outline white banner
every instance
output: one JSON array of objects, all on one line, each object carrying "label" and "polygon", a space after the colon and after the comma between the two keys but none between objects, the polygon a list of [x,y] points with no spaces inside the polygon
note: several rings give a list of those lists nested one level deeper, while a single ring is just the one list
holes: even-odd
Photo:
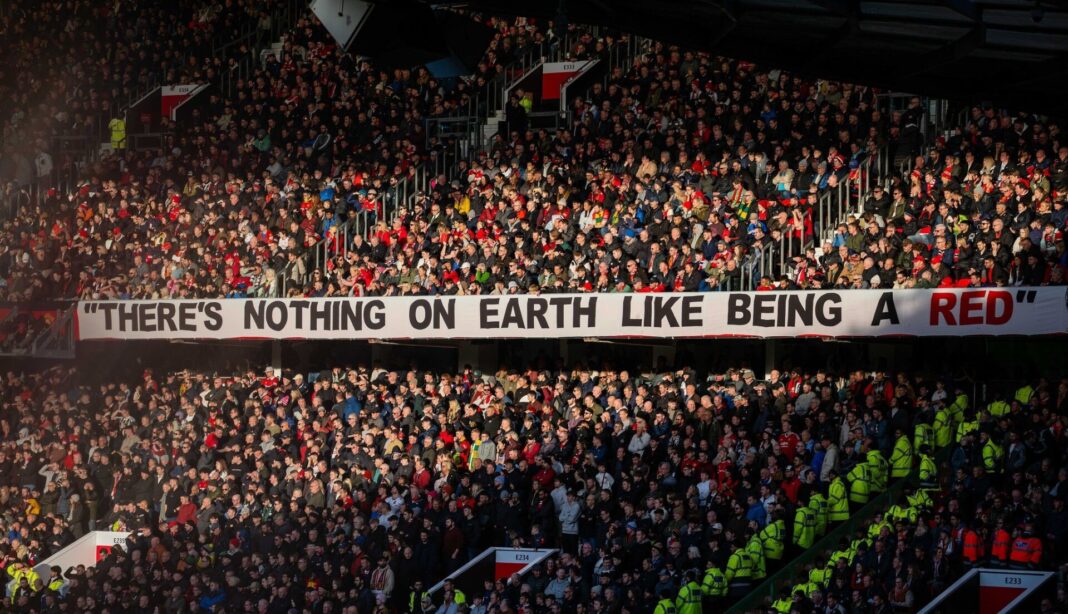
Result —
[{"label": "white banner", "polygon": [[173,120],[175,119],[175,110],[205,88],[205,84],[190,84],[186,85],[178,85],[162,86],[161,91],[161,116],[168,117]]},{"label": "white banner", "polygon": [[560,98],[561,86],[588,66],[591,62],[547,62],[542,65],[542,100],[556,100]]},{"label": "white banner", "polygon": [[496,548],[494,553],[495,559],[494,580],[506,579],[515,574],[523,575],[531,568],[556,553],[556,549],[506,548]]},{"label": "white banner", "polygon": [[[52,565],[60,567],[64,573],[69,569],[80,565],[91,567],[109,554],[115,545],[124,545],[130,532],[96,531],[91,531],[41,562],[34,566],[34,570],[43,581],[47,583]],[[9,596],[15,585],[13,580],[6,585],[6,594]],[[61,591],[65,593],[65,586]]]},{"label": "white banner", "polygon": [[1064,287],[946,290],[664,293],[660,294],[577,294],[438,297],[381,297],[375,298],[82,301],[76,310],[79,340],[120,339],[404,339],[563,338],[834,337],[1009,335],[1059,334],[1068,332],[1068,298]]}]

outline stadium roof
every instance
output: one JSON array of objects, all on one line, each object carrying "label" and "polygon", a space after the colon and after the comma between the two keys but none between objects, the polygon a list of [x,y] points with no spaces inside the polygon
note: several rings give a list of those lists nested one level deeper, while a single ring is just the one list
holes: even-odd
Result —
[{"label": "stadium roof", "polygon": [[808,75],[867,84],[894,90],[964,101],[987,101],[1014,109],[1068,115],[1068,97],[1063,95],[1068,69],[1068,4],[1046,0],[687,0],[470,0],[461,4],[489,12],[553,18],[564,12],[569,22],[605,25],[694,49],[700,49]]}]

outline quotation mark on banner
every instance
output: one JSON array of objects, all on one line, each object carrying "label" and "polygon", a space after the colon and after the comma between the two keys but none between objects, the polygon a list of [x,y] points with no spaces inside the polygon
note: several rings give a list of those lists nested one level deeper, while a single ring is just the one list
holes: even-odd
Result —
[{"label": "quotation mark on banner", "polygon": [[87,314],[93,314],[98,311],[99,305],[92,303],[82,303],[83,312]]},{"label": "quotation mark on banner", "polygon": [[1037,295],[1037,291],[1025,291],[1021,290],[1016,292],[1016,302],[1019,303],[1034,303],[1036,299]]}]

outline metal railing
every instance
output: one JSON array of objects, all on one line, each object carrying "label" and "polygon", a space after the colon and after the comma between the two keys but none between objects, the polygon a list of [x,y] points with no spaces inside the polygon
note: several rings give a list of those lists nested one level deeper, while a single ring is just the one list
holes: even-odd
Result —
[{"label": "metal railing", "polygon": [[356,213],[344,221],[336,225],[316,244],[312,254],[313,258],[314,270],[325,271],[332,258],[346,256],[350,250],[353,237],[357,234],[365,235],[375,227],[377,220],[377,213],[381,206],[381,200],[375,203],[376,210],[374,215],[365,210]]},{"label": "metal railing", "polygon": [[268,16],[267,28],[262,27],[262,22],[248,23],[246,28],[235,37],[217,47],[213,44],[212,57],[228,57],[231,51],[245,45],[246,49],[233,56],[236,62],[223,68],[216,78],[215,83],[221,96],[228,99],[234,95],[237,82],[248,80],[260,64],[264,51],[270,49],[273,43],[292,28],[308,6],[307,0],[285,0],[276,6],[275,11]]},{"label": "metal railing", "polygon": [[[484,128],[488,119],[503,110],[508,89],[533,67],[543,62],[567,58],[572,46],[584,32],[572,30],[560,41],[555,42],[546,49],[540,46],[531,47],[479,88],[454,114],[425,119],[427,144],[436,146],[425,162],[379,195],[374,216],[364,211],[335,225],[333,237],[324,237],[302,255],[308,271],[323,270],[337,256],[344,257],[351,248],[352,238],[358,233],[367,238],[379,222],[392,223],[402,208],[409,209],[433,187],[438,177],[445,176],[447,181],[455,177],[461,160],[470,159],[488,146],[494,134],[486,134]],[[626,43],[609,48],[612,66],[626,66],[650,41],[631,36],[626,38]],[[291,263],[277,269],[280,291],[284,297],[290,287]],[[567,119],[555,112],[554,126]],[[742,276],[751,283],[752,271]],[[261,54],[256,52],[257,61]]]},{"label": "metal railing", "polygon": [[871,192],[875,185],[883,185],[888,182],[891,164],[888,148],[883,146],[864,158],[859,164],[856,177],[847,176],[834,187],[823,191],[819,194],[816,209],[813,213],[813,235],[830,238],[839,224],[844,223],[850,215],[861,215],[863,204]]},{"label": "metal railing", "polygon": [[61,311],[59,317],[33,341],[31,348],[30,355],[37,358],[68,359],[74,358],[76,344],[74,320],[77,305]]},{"label": "metal railing", "polygon": [[[379,222],[391,223],[402,208],[411,208],[417,199],[423,197],[431,182],[426,165],[422,165],[387,189],[374,202],[374,211],[361,210],[335,225],[332,232],[322,238],[299,257],[304,259],[306,270],[310,273],[315,270],[326,272],[329,264],[337,257],[344,258],[351,249],[354,237],[358,234],[366,238],[373,232]],[[293,263],[288,263],[276,270],[276,275],[279,279],[279,290],[282,296],[286,295],[290,289]]]},{"label": "metal railing", "polygon": [[[8,343],[6,338],[0,353],[2,357],[21,357],[67,359],[74,357],[75,344],[74,327],[74,305],[72,301],[51,301],[46,303],[3,303],[9,309],[4,317],[0,320],[0,329],[8,335],[13,325],[18,325],[20,319],[24,320],[28,330],[25,336],[15,345]],[[54,320],[49,323],[46,319],[51,311],[55,313]],[[43,328],[37,329],[35,325],[46,324]]]},{"label": "metal railing", "polygon": [[28,184],[16,186],[11,190],[0,193],[0,215],[7,216],[3,219],[13,219],[19,215],[24,207],[42,207],[52,195],[56,198],[64,198],[75,189],[82,170],[81,166],[88,161],[95,161],[97,153],[92,153],[88,159],[80,161],[68,154],[63,154],[63,159],[57,163],[54,159],[52,171],[44,176],[35,176]]}]

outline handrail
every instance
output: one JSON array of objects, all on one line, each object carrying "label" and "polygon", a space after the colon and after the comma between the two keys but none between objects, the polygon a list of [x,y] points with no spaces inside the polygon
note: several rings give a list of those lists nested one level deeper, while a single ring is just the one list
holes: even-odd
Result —
[{"label": "handrail", "polygon": [[859,163],[855,179],[848,175],[833,189],[821,191],[817,201],[818,218],[814,220],[813,234],[827,238],[831,236],[838,225],[844,222],[850,214],[857,212],[875,185],[883,185],[889,181],[888,176],[891,163],[887,146],[882,146],[872,152]]},{"label": "handrail", "polygon": [[[569,31],[562,41],[555,41],[543,57],[538,46],[531,47],[519,58],[501,70],[468,99],[466,107],[449,116],[428,118],[426,122],[428,139],[432,136],[428,127],[454,121],[469,122],[466,136],[448,138],[438,156],[436,151],[412,172],[379,195],[374,222],[393,222],[401,207],[409,208],[425,194],[434,179],[443,174],[448,179],[455,177],[461,157],[470,157],[483,150],[487,144],[483,128],[487,119],[503,109],[504,93],[512,83],[511,79],[520,78],[530,67],[550,59],[564,57],[570,48],[568,42],[574,33]],[[309,271],[326,266],[332,257],[331,244],[335,245],[341,255],[347,254],[353,236],[357,233],[367,236],[374,228],[369,214],[364,211],[339,223],[333,236],[342,233],[340,238],[329,239],[325,237],[302,254]],[[620,65],[625,64],[649,40],[628,36],[626,52],[620,56]],[[285,294],[288,263],[275,272],[284,277],[282,287]]]},{"label": "handrail", "polygon": [[76,305],[62,311],[55,321],[32,341],[30,355],[39,358],[53,358],[70,359],[75,357],[75,350],[76,342],[74,321]]}]

